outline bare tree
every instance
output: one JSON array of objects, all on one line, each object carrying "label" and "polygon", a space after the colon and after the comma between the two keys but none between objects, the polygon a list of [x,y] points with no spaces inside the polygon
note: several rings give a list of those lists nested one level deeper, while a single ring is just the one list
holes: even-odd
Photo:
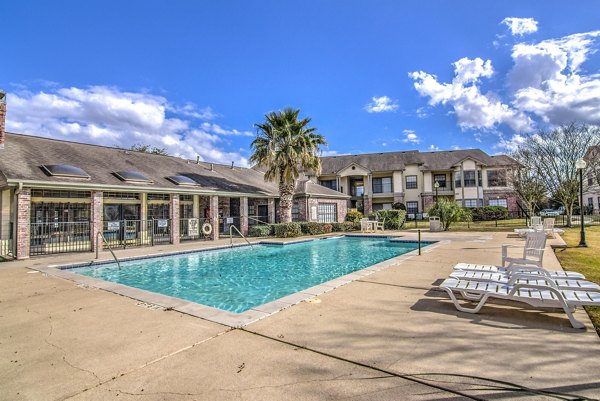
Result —
[{"label": "bare tree", "polygon": [[155,154],[162,155],[169,155],[165,148],[152,147],[151,145],[145,144],[134,144],[128,149],[130,150],[139,152]]},{"label": "bare tree", "polygon": [[532,170],[531,174],[537,177],[544,185],[546,193],[564,206],[567,217],[567,224],[571,226],[571,218],[574,205],[578,198],[579,192],[579,182],[575,162],[584,156],[590,147],[600,144],[600,132],[597,127],[593,127],[583,124],[571,124],[561,126],[550,131],[541,131],[527,136],[523,143],[519,146],[514,156],[518,161],[527,160],[527,168]]},{"label": "bare tree", "polygon": [[519,166],[511,171],[509,179],[514,189],[525,204],[529,212],[533,213],[536,207],[547,199],[547,192],[543,180],[537,174],[534,164],[534,155],[526,149],[522,149],[514,155],[518,160]]}]

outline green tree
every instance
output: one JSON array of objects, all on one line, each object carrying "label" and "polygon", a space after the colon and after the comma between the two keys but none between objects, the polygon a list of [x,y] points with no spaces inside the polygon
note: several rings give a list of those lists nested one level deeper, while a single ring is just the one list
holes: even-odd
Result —
[{"label": "green tree", "polygon": [[255,163],[260,167],[265,169],[265,181],[277,181],[280,195],[280,215],[282,223],[292,222],[291,216],[293,197],[297,180],[300,174],[300,168],[310,170],[318,174],[321,166],[319,156],[320,146],[326,144],[325,138],[316,132],[316,128],[309,127],[311,118],[298,119],[299,109],[286,108],[282,111],[268,113],[263,123],[256,124],[257,134],[251,145],[253,152],[250,158],[250,162]]},{"label": "green tree", "polygon": [[441,198],[434,206],[428,210],[429,215],[439,217],[443,231],[448,231],[453,223],[461,221],[467,221],[471,219],[471,215],[468,210],[459,206],[455,201]]}]

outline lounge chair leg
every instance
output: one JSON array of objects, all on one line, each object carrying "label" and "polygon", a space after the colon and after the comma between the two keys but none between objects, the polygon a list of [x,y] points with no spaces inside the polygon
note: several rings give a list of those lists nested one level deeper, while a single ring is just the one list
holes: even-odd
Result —
[{"label": "lounge chair leg", "polygon": [[575,311],[575,307],[571,307],[567,306],[561,299],[561,304],[563,305],[563,309],[567,315],[570,322],[573,328],[580,329],[584,329],[585,325],[581,322],[576,319],[573,315],[573,312]]},{"label": "lounge chair leg", "polygon": [[472,301],[478,301],[481,299],[482,295],[480,294],[468,293],[470,292],[465,291],[461,291],[461,295],[467,300]]},{"label": "lounge chair leg", "polygon": [[444,289],[448,294],[450,298],[453,302],[457,310],[462,311],[460,312],[472,313],[474,314],[479,312],[484,305],[486,301],[490,294],[486,294],[481,297],[481,299],[477,305],[473,308],[466,308],[460,305],[457,299],[451,289],[445,288]]}]

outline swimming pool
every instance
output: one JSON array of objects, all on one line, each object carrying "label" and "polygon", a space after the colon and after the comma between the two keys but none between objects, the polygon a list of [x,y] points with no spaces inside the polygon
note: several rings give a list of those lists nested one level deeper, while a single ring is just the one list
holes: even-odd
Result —
[{"label": "swimming pool", "polygon": [[180,254],[121,262],[121,269],[114,263],[71,269],[72,272],[193,302],[236,313],[241,313],[252,308],[373,265],[417,249],[417,241],[392,241],[386,237],[358,237],[344,236],[283,245],[266,244]]}]

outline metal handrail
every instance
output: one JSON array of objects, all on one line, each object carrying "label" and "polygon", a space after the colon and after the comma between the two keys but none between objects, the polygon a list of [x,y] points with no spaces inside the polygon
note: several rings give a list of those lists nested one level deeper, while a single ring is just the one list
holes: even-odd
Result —
[{"label": "metal handrail", "polygon": [[262,220],[249,216],[247,218],[251,220],[256,221],[256,222],[264,224],[269,225],[270,223],[262,221]]},{"label": "metal handrail", "polygon": [[233,239],[232,234],[234,228],[242,238],[252,247],[253,247],[253,245],[239,230],[235,225],[230,225],[230,246],[233,247]]},{"label": "metal handrail", "polygon": [[104,242],[107,246],[114,259],[117,264],[119,269],[121,268],[121,267],[120,263],[109,244],[102,232],[98,231],[96,237],[96,259],[100,258],[99,257],[99,247],[98,240],[100,236],[103,240],[103,244]]}]

